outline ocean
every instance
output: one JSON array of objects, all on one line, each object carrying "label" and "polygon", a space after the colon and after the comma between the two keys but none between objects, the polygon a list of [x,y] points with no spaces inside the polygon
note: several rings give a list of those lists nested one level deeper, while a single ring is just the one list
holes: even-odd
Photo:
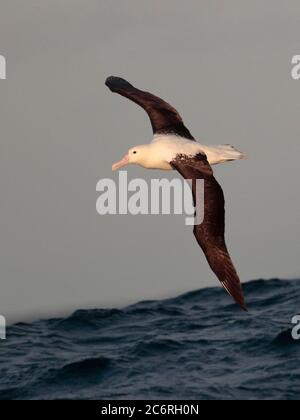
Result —
[{"label": "ocean", "polygon": [[107,309],[79,310],[65,318],[43,320],[31,323],[21,323],[8,327],[6,341],[0,341],[0,400],[80,399],[101,400],[105,399],[218,400],[273,399],[300,400],[300,341],[292,338],[292,318],[300,312],[300,280],[290,281],[275,279],[253,281],[243,285],[250,313],[243,312],[230,299],[221,287],[203,289],[187,293],[175,298],[158,301],[144,301],[122,309]]}]

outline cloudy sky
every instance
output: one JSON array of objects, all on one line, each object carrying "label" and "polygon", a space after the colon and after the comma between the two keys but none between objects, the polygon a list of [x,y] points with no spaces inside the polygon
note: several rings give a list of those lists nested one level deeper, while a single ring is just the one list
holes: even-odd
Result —
[{"label": "cloudy sky", "polygon": [[[157,93],[177,107],[194,136],[206,144],[231,143],[248,154],[249,160],[217,167],[215,172],[224,189],[227,202],[227,242],[243,281],[259,278],[281,277],[288,278],[299,277],[300,215],[299,181],[300,131],[299,113],[300,83],[291,79],[291,58],[300,52],[300,4],[298,0],[226,0],[189,0],[184,3],[178,0],[112,0],[2,0],[0,20],[0,53],[7,59],[7,80],[0,80],[0,233],[0,312],[9,322],[65,313],[77,308],[119,306],[142,299],[162,298],[206,286],[218,285],[182,216],[99,216],[96,211],[96,183],[102,178],[118,179],[118,174],[111,174],[111,163],[120,157],[130,146],[148,141],[152,137],[147,115],[132,103],[110,93],[104,85],[105,78],[111,74],[123,76],[141,88]],[[129,178],[173,177],[178,175],[147,171],[137,167],[129,167]]]}]

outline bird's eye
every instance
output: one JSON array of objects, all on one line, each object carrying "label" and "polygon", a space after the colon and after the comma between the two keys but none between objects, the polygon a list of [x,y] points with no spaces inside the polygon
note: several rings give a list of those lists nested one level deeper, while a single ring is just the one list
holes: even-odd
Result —
[{"label": "bird's eye", "polygon": [[133,154],[136,154],[137,152],[138,151],[133,151]]}]

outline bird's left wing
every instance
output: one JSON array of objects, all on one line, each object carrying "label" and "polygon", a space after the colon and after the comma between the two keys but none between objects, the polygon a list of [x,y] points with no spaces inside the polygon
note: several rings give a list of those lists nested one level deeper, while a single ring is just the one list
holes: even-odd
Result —
[{"label": "bird's left wing", "polygon": [[148,92],[146,92],[136,88],[123,78],[112,76],[107,78],[105,83],[111,91],[119,94],[127,98],[142,107],[147,113],[150,119],[154,135],[155,134],[176,134],[190,140],[194,140],[194,138],[183,122],[181,117],[177,110],[164,100]]},{"label": "bird's left wing", "polygon": [[199,154],[192,157],[184,155],[177,155],[170,164],[175,169],[186,179],[192,181],[192,188],[194,205],[199,207],[197,192],[196,179],[204,179],[204,218],[202,224],[194,226],[194,234],[198,243],[202,249],[212,270],[216,275],[225,289],[242,308],[246,311],[246,306],[243,292],[240,280],[227,249],[225,241],[225,204],[224,195],[221,187],[214,177],[213,172],[204,154]]}]

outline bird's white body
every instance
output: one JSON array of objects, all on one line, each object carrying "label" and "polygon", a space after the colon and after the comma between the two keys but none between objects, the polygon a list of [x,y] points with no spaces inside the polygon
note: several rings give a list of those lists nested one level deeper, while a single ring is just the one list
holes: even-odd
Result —
[{"label": "bird's white body", "polygon": [[204,145],[197,142],[186,139],[177,135],[160,135],[156,134],[153,138],[150,144],[139,146],[137,147],[139,156],[137,156],[138,159],[136,163],[148,169],[153,169],[172,170],[170,163],[178,154],[193,156],[199,153],[203,153],[207,155],[208,162],[212,165],[234,160],[245,159],[244,155],[229,145],[209,146]]}]

